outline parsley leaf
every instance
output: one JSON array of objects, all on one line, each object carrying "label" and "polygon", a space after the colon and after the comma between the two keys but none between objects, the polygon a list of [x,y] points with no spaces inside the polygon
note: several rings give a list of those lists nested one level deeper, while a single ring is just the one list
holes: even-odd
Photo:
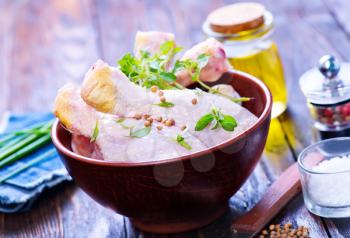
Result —
[{"label": "parsley leaf", "polygon": [[135,138],[141,138],[148,135],[150,133],[151,129],[151,127],[144,127],[144,128],[133,131],[131,127],[130,132],[130,137]]},{"label": "parsley leaf", "polygon": [[94,131],[93,129],[93,133],[91,137],[90,142],[94,142],[97,138],[99,133],[99,120],[97,120],[95,126]]},{"label": "parsley leaf", "polygon": [[174,82],[176,80],[176,76],[175,74],[170,72],[167,72],[163,71],[165,72],[160,72],[159,74],[162,79],[168,82]]},{"label": "parsley leaf", "polygon": [[176,139],[177,143],[188,150],[191,150],[192,148],[185,140],[183,136],[181,135],[177,135]]}]

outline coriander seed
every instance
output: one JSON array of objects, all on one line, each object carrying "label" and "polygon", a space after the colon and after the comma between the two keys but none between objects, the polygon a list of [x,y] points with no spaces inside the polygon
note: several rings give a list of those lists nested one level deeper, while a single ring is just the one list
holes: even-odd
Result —
[{"label": "coriander seed", "polygon": [[165,125],[169,127],[173,125],[171,120],[169,119],[165,121]]},{"label": "coriander seed", "polygon": [[158,122],[161,122],[162,121],[162,117],[160,116],[159,116],[154,119]]},{"label": "coriander seed", "polygon": [[156,93],[158,89],[158,87],[154,85],[150,88],[151,90],[151,92]]},{"label": "coriander seed", "polygon": [[160,98],[161,103],[162,102],[166,102],[166,98],[163,96],[161,97]]},{"label": "coriander seed", "polygon": [[197,100],[196,98],[193,98],[191,101],[192,104],[195,105],[196,105],[198,101]]},{"label": "coriander seed", "polygon": [[142,116],[141,114],[135,114],[134,117],[134,119],[139,120],[143,117]]}]

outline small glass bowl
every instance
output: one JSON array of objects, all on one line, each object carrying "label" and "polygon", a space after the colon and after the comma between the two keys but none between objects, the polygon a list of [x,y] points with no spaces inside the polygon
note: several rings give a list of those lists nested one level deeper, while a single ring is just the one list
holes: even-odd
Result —
[{"label": "small glass bowl", "polygon": [[[337,218],[350,217],[350,137],[340,137],[331,139],[323,140],[304,149],[299,155],[298,162],[305,205],[310,212],[322,217]],[[336,158],[341,158],[336,161],[330,162],[330,161]]]}]

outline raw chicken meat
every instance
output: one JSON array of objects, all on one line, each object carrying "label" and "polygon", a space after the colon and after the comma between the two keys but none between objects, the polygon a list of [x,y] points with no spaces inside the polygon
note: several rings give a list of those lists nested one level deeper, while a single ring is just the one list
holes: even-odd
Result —
[{"label": "raw chicken meat", "polygon": [[[166,108],[156,105],[162,101],[158,93],[141,87],[133,83],[117,68],[111,67],[100,59],[86,74],[82,87],[67,85],[60,90],[57,95],[54,112],[67,129],[78,135],[90,138],[98,127],[98,135],[93,144],[93,149],[86,148],[80,153],[93,153],[92,157],[109,161],[124,161],[135,162],[168,159],[196,152],[221,143],[238,135],[253,125],[257,118],[245,108],[223,97],[197,90],[162,90],[163,96],[168,103],[172,103],[173,107]],[[213,124],[200,131],[195,131],[195,125],[202,116],[211,112],[212,107],[220,108],[223,113],[233,116],[237,121],[237,126],[233,132],[226,131],[220,127],[212,130]],[[153,118],[149,134],[140,138],[132,136],[132,132],[145,128],[145,118]],[[191,148],[185,148],[176,141],[180,134]],[[164,118],[173,121],[173,126],[164,125]],[[192,103],[194,98],[197,103]],[[158,121],[162,118],[162,122]]]},{"label": "raw chicken meat", "polygon": [[[225,52],[222,44],[218,41],[213,38],[208,39],[194,46],[186,52],[181,59],[182,60],[190,59],[196,61],[198,57],[202,54],[206,54],[209,58],[207,65],[201,70],[200,79],[204,82],[213,82],[220,78],[223,73],[230,69],[230,65],[227,60]],[[169,41],[174,41],[175,37],[172,33],[160,32],[156,31],[142,32],[138,31],[136,35],[135,40],[134,54],[139,57],[141,50],[154,54],[158,52],[160,47],[164,42]],[[176,74],[177,78],[177,82],[186,87],[194,83],[191,78],[187,70],[182,70]]]},{"label": "raw chicken meat", "polygon": [[160,47],[164,42],[168,41],[172,41],[176,40],[174,34],[165,32],[153,31],[143,32],[139,31],[136,33],[135,40],[134,53],[136,56],[140,56],[140,51],[146,51],[152,54],[153,54],[157,53]]},{"label": "raw chicken meat", "polygon": [[[218,41],[213,38],[208,39],[194,46],[184,54],[181,60],[192,59],[190,60],[196,61],[199,55],[205,54],[210,57],[207,64],[201,71],[200,76],[200,80],[204,82],[213,82],[219,79],[223,73],[229,70],[230,66],[227,60],[225,52],[222,44]],[[183,70],[177,73],[177,82],[181,84],[186,87],[193,83],[193,82],[189,73],[187,70]]]}]

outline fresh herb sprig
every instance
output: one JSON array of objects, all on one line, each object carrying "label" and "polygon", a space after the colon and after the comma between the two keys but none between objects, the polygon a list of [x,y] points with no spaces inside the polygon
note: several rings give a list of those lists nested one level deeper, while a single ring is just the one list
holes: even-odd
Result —
[{"label": "fresh herb sprig", "polygon": [[208,64],[210,56],[206,54],[200,54],[197,58],[197,60],[195,61],[188,59],[181,61],[176,61],[175,65],[173,70],[174,74],[180,71],[185,69],[190,75],[192,80],[196,82],[210,93],[219,95],[224,97],[236,103],[248,101],[251,99],[247,97],[242,97],[236,98],[222,93],[218,90],[211,87],[205,83],[201,80],[200,79],[200,73],[203,68]]},{"label": "fresh herb sprig", "polygon": [[[185,69],[190,75],[191,79],[205,89],[210,93],[222,96],[236,103],[242,102],[251,100],[250,98],[244,97],[240,98],[236,98],[226,95],[204,83],[200,78],[200,71],[208,64],[210,57],[208,54],[200,54],[196,60],[189,59],[181,60],[177,60],[171,68],[169,63],[174,55],[175,55],[183,49],[176,45],[174,41],[167,41],[161,45],[158,52],[152,55],[146,51],[141,51],[139,57],[134,56],[129,53],[125,55],[118,62],[120,70],[133,82],[141,86],[148,88],[155,86],[161,89],[184,89],[184,87],[176,82],[176,74]],[[168,106],[164,104],[166,108]]]},{"label": "fresh herb sprig", "polygon": [[177,143],[188,150],[192,150],[192,147],[186,142],[184,137],[183,136],[179,134],[178,136],[177,134],[176,141]]},{"label": "fresh herb sprig", "polygon": [[195,126],[195,131],[200,131],[206,128],[211,122],[215,121],[215,125],[211,128],[212,130],[217,129],[220,125],[224,130],[229,131],[234,131],[235,127],[237,127],[237,122],[232,116],[225,114],[222,113],[221,110],[213,106],[210,113],[207,114],[201,117],[197,122]]},{"label": "fresh herb sprig", "polygon": [[135,138],[141,138],[148,135],[150,133],[151,129],[150,125],[149,127],[145,127],[140,129],[134,130],[131,128],[130,129],[130,137]]},{"label": "fresh herb sprig", "polygon": [[183,88],[175,82],[176,78],[176,75],[167,69],[172,57],[183,48],[176,46],[174,41],[167,41],[161,45],[158,52],[152,55],[146,51],[141,51],[139,57],[134,56],[130,54],[127,54],[118,62],[120,70],[133,82],[144,87],[149,88],[154,85],[161,89],[170,89]]},{"label": "fresh herb sprig", "polygon": [[162,102],[155,104],[152,105],[163,107],[166,108],[170,108],[175,106],[175,104],[170,102],[168,102],[164,101],[166,102]]},{"label": "fresh herb sprig", "polygon": [[93,132],[92,136],[91,137],[90,142],[92,142],[96,141],[97,138],[99,134],[99,120],[96,120],[95,126]]}]

